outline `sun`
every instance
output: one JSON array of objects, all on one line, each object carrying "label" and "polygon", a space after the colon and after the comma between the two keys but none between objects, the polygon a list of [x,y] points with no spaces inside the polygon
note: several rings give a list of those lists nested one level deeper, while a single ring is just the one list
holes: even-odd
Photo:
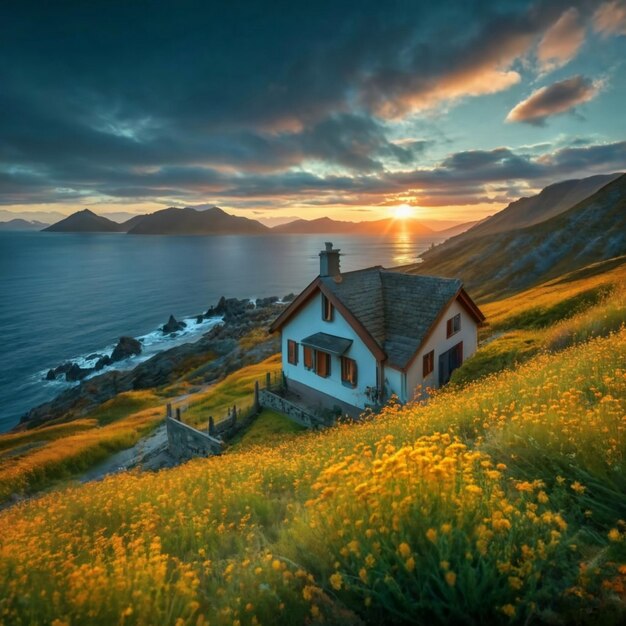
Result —
[{"label": "sun", "polygon": [[394,215],[395,219],[406,219],[411,217],[413,210],[411,206],[407,204],[402,204],[394,207]]}]

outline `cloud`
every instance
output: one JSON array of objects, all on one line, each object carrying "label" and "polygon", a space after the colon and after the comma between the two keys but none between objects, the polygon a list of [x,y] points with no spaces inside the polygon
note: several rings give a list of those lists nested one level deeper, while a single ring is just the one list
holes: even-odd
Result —
[{"label": "cloud", "polygon": [[543,71],[551,71],[564,65],[574,58],[585,40],[585,27],[581,22],[581,17],[579,11],[573,7],[565,11],[557,21],[546,31],[537,47],[537,57],[540,67]]},{"label": "cloud", "polygon": [[[485,184],[540,179],[549,168],[537,159],[547,154],[556,159],[553,147],[465,150],[481,130],[468,128],[463,118],[440,130],[430,116],[415,114],[446,111],[458,100],[506,91],[527,76],[534,57],[547,66],[563,64],[578,52],[581,27],[596,7],[592,0],[485,0],[477,3],[439,2],[381,3],[377,0],[340,3],[293,3],[286,11],[267,11],[267,2],[174,5],[158,0],[148,16],[142,3],[115,3],[93,0],[81,10],[26,0],[11,4],[9,24],[0,39],[0,204],[94,201],[208,203],[230,200],[245,208],[334,203],[349,204],[386,202],[414,190],[432,204],[450,200],[469,203],[496,197]],[[595,95],[599,86],[579,77],[579,92],[571,88],[566,109]],[[606,2],[593,23],[600,33],[614,26],[617,3]],[[551,115],[558,108],[551,96],[558,84],[544,88]],[[444,145],[457,147],[453,155],[440,156]],[[614,20],[604,25],[608,5]]]},{"label": "cloud", "polygon": [[617,1],[603,2],[593,15],[593,29],[604,37],[615,35],[626,35],[626,2]]},{"label": "cloud", "polygon": [[502,147],[491,150],[471,150],[452,153],[430,168],[420,167],[397,171],[378,171],[367,174],[337,175],[323,175],[302,171],[250,174],[243,176],[235,172],[222,172],[206,167],[164,167],[143,171],[131,171],[125,168],[104,171],[90,170],[88,184],[72,186],[51,175],[0,170],[0,204],[26,204],[82,202],[87,200],[150,201],[162,204],[209,205],[224,205],[253,210],[263,207],[343,206],[358,207],[409,202],[432,207],[453,205],[502,204],[519,196],[520,188],[531,186],[536,189],[562,179],[621,170],[626,162],[626,141],[580,145],[572,140],[571,145],[541,153]]},{"label": "cloud", "polygon": [[601,88],[601,83],[578,75],[541,88],[535,91],[526,99],[517,104],[507,115],[506,120],[510,122],[522,122],[534,124],[542,124],[548,117],[566,112],[578,105],[592,100],[599,92]]},{"label": "cloud", "polygon": [[[515,9],[514,3],[510,12],[492,12],[485,16],[479,25],[468,24],[468,35],[459,39],[445,39],[450,33],[436,33],[442,36],[428,43],[418,42],[403,52],[402,59],[391,67],[385,65],[367,74],[362,87],[361,100],[379,116],[395,120],[413,112],[432,109],[445,103],[463,98],[496,93],[508,89],[522,80],[517,65],[529,54],[538,36],[551,27],[562,13],[562,2],[550,2]],[[442,47],[441,40],[447,41]]]}]

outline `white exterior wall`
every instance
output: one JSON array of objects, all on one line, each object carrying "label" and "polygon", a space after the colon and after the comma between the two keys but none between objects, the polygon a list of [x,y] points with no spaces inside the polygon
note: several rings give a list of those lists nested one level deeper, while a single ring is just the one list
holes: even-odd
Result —
[{"label": "white exterior wall", "polygon": [[385,391],[388,398],[394,393],[402,403],[406,401],[404,387],[404,373],[396,369],[389,367],[384,367],[384,375]]},{"label": "white exterior wall", "polygon": [[[436,388],[439,380],[439,356],[460,342],[463,342],[463,361],[473,355],[477,348],[477,324],[474,319],[456,299],[451,303],[433,332],[419,352],[406,374],[407,378],[407,398],[402,400],[408,401],[412,400],[418,386]],[[461,315],[461,330],[447,339],[447,320],[458,313]],[[422,375],[423,369],[423,356],[434,349],[434,371],[424,379]]]},{"label": "white exterior wall", "polygon": [[[377,365],[375,357],[338,310],[334,308],[332,321],[324,321],[321,316],[321,294],[319,291],[282,327],[281,336],[282,366],[286,379],[297,381],[354,406],[361,408],[372,402],[365,395],[365,387],[376,387],[376,369]],[[331,354],[331,372],[329,377],[325,378],[319,376],[313,371],[305,369],[304,364],[303,346],[300,344],[301,340],[318,332],[322,332],[344,338],[352,339],[353,343],[344,355],[357,361],[357,386],[353,388],[343,384],[341,380],[341,368],[340,357]],[[287,340],[295,340],[298,344],[298,362],[295,366],[288,362]]]}]

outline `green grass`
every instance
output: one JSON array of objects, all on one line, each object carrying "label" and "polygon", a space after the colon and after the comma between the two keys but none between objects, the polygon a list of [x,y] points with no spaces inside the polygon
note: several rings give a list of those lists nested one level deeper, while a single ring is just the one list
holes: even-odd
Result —
[{"label": "green grass", "polygon": [[515,367],[536,355],[542,349],[542,335],[538,331],[518,330],[508,332],[489,341],[479,348],[475,354],[464,362],[462,366],[453,372],[451,379],[452,383],[462,385],[487,375],[492,374]]},{"label": "green grass", "polygon": [[238,409],[246,410],[252,406],[255,380],[259,382],[262,387],[265,383],[265,377],[268,372],[274,377],[278,375],[281,370],[281,362],[280,355],[275,355],[259,363],[244,367],[228,376],[206,392],[195,396],[189,403],[183,417],[185,422],[195,427],[202,429],[207,427],[209,416],[213,416],[216,423],[226,418],[229,409],[236,405]]},{"label": "green grass", "polygon": [[271,446],[283,441],[285,437],[305,431],[305,428],[284,416],[274,411],[268,409],[264,409],[255,420],[249,428],[230,442],[229,450],[237,452],[249,447],[262,445],[267,446]]},{"label": "green grass", "polygon": [[552,325],[562,320],[567,319],[594,306],[603,300],[612,289],[607,286],[603,285],[586,290],[567,298],[561,299],[547,305],[525,309],[520,313],[511,315],[498,322],[493,323],[491,327],[493,331],[509,329],[541,329]]},{"label": "green grass", "polygon": [[92,419],[79,419],[67,423],[50,426],[41,426],[36,428],[18,432],[0,435],[0,451],[11,450],[28,444],[48,441],[71,435],[81,431],[91,429],[96,425],[96,421]]},{"label": "green grass", "polygon": [[626,329],[608,338],[599,338],[553,354],[540,354],[524,365],[454,390],[437,393],[426,403],[386,407],[380,415],[358,424],[341,424],[328,430],[273,438],[274,416],[258,426],[266,443],[251,444],[211,459],[196,459],[172,470],[124,473],[93,484],[70,487],[0,513],[0,604],[6,623],[124,624],[142,626],[181,620],[180,624],[316,624],[323,620],[330,624],[493,623],[551,623],[600,624],[623,623],[625,607],[615,590],[620,581],[618,567],[626,558],[625,491]]},{"label": "green grass", "polygon": [[585,268],[505,299],[482,306],[487,318],[487,326],[480,330],[481,344],[475,354],[464,362],[452,375],[451,383],[464,384],[496,372],[518,366],[542,351],[556,351],[598,336],[605,336],[626,324],[626,261],[623,257]]},{"label": "green grass", "polygon": [[126,417],[131,414],[146,409],[162,405],[164,400],[150,389],[145,391],[136,391],[120,393],[97,408],[89,413],[87,417],[97,420],[100,426],[106,425]]}]

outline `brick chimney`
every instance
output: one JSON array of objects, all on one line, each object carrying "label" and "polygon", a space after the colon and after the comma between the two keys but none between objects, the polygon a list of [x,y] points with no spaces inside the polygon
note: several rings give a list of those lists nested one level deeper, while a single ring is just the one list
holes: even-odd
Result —
[{"label": "brick chimney", "polygon": [[336,277],[340,275],[340,249],[333,249],[333,245],[332,242],[325,242],[325,250],[323,250],[319,253],[320,259],[320,277]]}]

